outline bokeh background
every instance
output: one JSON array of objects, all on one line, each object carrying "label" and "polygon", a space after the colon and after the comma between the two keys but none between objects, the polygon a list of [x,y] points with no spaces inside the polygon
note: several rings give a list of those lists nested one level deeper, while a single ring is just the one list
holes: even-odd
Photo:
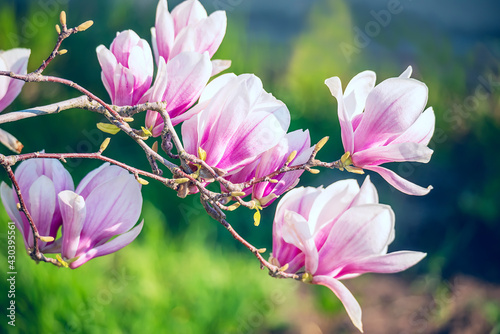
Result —
[{"label": "bokeh background", "polygon": [[[500,129],[500,4],[494,0],[419,0],[313,0],[309,1],[287,0],[201,0],[209,12],[227,10],[228,28],[225,40],[214,58],[231,59],[233,73],[254,73],[263,79],[265,88],[287,104],[293,117],[290,129],[309,128],[314,143],[327,134],[332,138],[318,157],[329,162],[342,154],[336,105],[323,81],[330,76],[340,76],[344,85],[357,73],[368,68],[377,72],[378,81],[400,74],[409,65],[413,66],[415,77],[429,86],[429,103],[436,112],[436,130],[431,146],[435,151],[430,164],[395,164],[389,167],[420,185],[433,184],[434,190],[425,197],[410,197],[392,189],[377,175],[371,175],[383,203],[390,204],[396,213],[396,239],[389,250],[411,249],[429,253],[416,267],[397,275],[366,275],[346,283],[362,305],[365,333],[500,333],[500,178],[498,174]],[[0,322],[1,333],[356,333],[339,300],[326,288],[273,279],[260,269],[253,255],[236,243],[222,227],[205,215],[196,195],[182,200],[163,186],[151,183],[143,188],[145,229],[133,244],[113,255],[91,261],[75,271],[35,263],[27,258],[20,234],[17,239],[16,328],[8,327],[5,315]],[[117,31],[132,29],[149,42],[157,0],[32,0],[0,0],[0,49],[31,47],[29,70],[34,70],[52,49],[60,10],[66,10],[70,26],[92,19],[94,27],[63,42],[69,52],[52,62],[45,73],[72,79],[108,101],[94,49],[100,44],[109,46]],[[102,119],[96,114],[80,110],[72,110],[1,126],[24,143],[24,152],[95,152],[105,137],[94,125]],[[272,223],[275,205],[264,210],[261,226],[253,227],[252,212],[241,209],[228,217],[233,226],[254,245],[270,249]],[[77,92],[61,85],[28,83],[7,112],[79,96]],[[136,167],[149,168],[142,152],[121,132],[114,136],[106,154]],[[7,313],[7,214],[0,208],[0,277],[0,308]],[[318,175],[303,175],[300,185],[325,186],[337,180],[356,176],[344,172],[324,170]],[[76,183],[99,162],[72,160],[66,164]],[[384,18],[378,14],[389,9],[394,11]],[[143,120],[137,116],[134,125],[140,126]],[[169,1],[170,9],[180,1]],[[10,153],[0,147],[0,154]]]}]

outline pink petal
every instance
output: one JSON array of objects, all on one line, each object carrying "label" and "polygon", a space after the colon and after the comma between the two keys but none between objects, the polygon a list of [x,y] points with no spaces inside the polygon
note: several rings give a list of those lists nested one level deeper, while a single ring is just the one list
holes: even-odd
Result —
[{"label": "pink petal", "polygon": [[352,201],[350,207],[353,207],[366,204],[377,204],[379,201],[377,190],[371,181],[369,175],[367,175],[358,193]]},{"label": "pink petal", "polygon": [[141,38],[132,30],[127,30],[116,34],[117,35],[110,46],[110,50],[116,58],[119,63],[126,67],[129,67],[129,56],[133,48],[137,45]]},{"label": "pink petal", "polygon": [[106,162],[99,167],[93,170],[85,176],[79,184],[75,192],[81,196],[86,199],[89,195],[95,188],[108,181],[119,176],[129,174],[126,170],[120,167],[112,165]]},{"label": "pink petal", "polygon": [[352,155],[352,159],[355,166],[363,168],[364,166],[373,165],[377,165],[389,162],[397,162],[412,161],[426,163],[430,161],[433,151],[425,145],[412,142],[404,142],[402,143],[392,144],[385,146],[373,147],[356,153]]},{"label": "pink petal", "polygon": [[3,205],[9,217],[14,222],[16,226],[23,236],[25,243],[26,248],[29,248],[27,241],[27,234],[31,232],[29,231],[25,234],[23,221],[20,214],[19,210],[17,208],[18,198],[13,196],[13,192],[11,188],[3,181],[0,186],[0,197]]},{"label": "pink petal", "polygon": [[163,95],[163,101],[167,101],[167,110],[172,119],[173,126],[179,123],[175,118],[179,116],[189,109],[195,102],[199,98],[209,79],[212,71],[212,66],[207,53],[200,54],[193,52],[183,52],[169,61],[166,67],[166,71],[168,80],[165,92]]},{"label": "pink petal", "polygon": [[98,60],[102,70],[101,77],[104,85],[106,89],[112,100],[114,100],[116,88],[115,87],[115,82],[114,78],[115,72],[115,68],[119,65],[114,55],[103,45],[99,45],[96,49]]},{"label": "pink petal", "polygon": [[345,108],[351,120],[356,116],[361,114],[364,110],[367,97],[374,87],[376,79],[376,74],[372,71],[365,71],[358,74],[350,81],[345,90],[344,94],[344,98]]},{"label": "pink petal", "polygon": [[68,260],[77,256],[77,251],[80,241],[80,236],[84,225],[86,214],[86,210],[85,201],[83,197],[71,191],[67,190],[59,193],[58,196],[58,200],[61,211],[63,222],[63,230],[61,252],[63,257]]},{"label": "pink petal", "polygon": [[202,53],[208,51],[210,59],[212,57],[219,47],[224,37],[226,31],[227,19],[224,11],[216,11],[207,18],[202,20],[196,24],[188,26],[179,33],[176,37],[174,46],[171,51],[170,58],[174,57],[178,54],[184,51],[192,51]]},{"label": "pink petal", "polygon": [[87,209],[87,222],[81,234],[87,239],[92,240],[94,244],[104,239],[124,232],[131,228],[138,220],[142,206],[142,197],[139,184],[132,175],[127,173],[114,178],[95,187],[85,200]]},{"label": "pink petal", "polygon": [[400,251],[387,254],[377,255],[357,260],[346,265],[338,275],[338,279],[345,275],[371,273],[395,273],[403,271],[416,264],[426,256],[426,253],[411,251]]},{"label": "pink petal", "polygon": [[356,180],[352,179],[335,182],[324,189],[314,202],[308,220],[312,227],[313,234],[315,234],[327,224],[335,220],[349,208],[351,202],[359,191],[359,186]]},{"label": "pink petal", "polygon": [[337,99],[338,107],[338,116],[341,128],[341,133],[342,141],[344,148],[345,152],[349,152],[353,153],[354,147],[353,127],[352,125],[350,116],[346,108],[342,90],[341,80],[337,77],[333,77],[325,80],[325,84],[329,87],[331,94]]},{"label": "pink petal", "polygon": [[160,56],[167,60],[170,58],[170,54],[174,43],[175,34],[174,23],[173,19],[168,9],[167,0],[160,0],[157,7],[156,15],[155,28],[152,28],[151,32],[152,34],[152,40],[156,63],[158,64]]},{"label": "pink petal", "polygon": [[427,101],[428,90],[426,85],[419,81],[413,79],[399,78],[391,78],[384,81],[375,87],[368,96],[363,117],[355,133],[355,152],[360,151],[393,139],[400,134],[408,129],[418,118],[422,112]]},{"label": "pink petal", "polygon": [[181,3],[173,9],[171,14],[173,18],[175,25],[175,34],[177,35],[184,27],[195,24],[208,16],[206,11],[202,4],[197,0],[188,0]]},{"label": "pink petal", "polygon": [[393,211],[389,206],[378,204],[369,204],[351,208],[344,213],[332,227],[327,240],[319,251],[319,265],[317,274],[329,274],[351,262],[355,262],[357,258],[381,254],[385,249],[393,233],[395,220]]},{"label": "pink petal", "polygon": [[[56,195],[53,182],[46,176],[42,175],[30,186],[29,193],[30,206],[29,208],[31,216],[41,236],[50,236],[55,237],[55,235],[51,235],[51,230],[56,232],[60,225],[60,221],[56,222],[57,226],[52,226],[56,203]],[[46,244],[45,242],[41,242],[39,246],[43,248]]]},{"label": "pink petal", "polygon": [[405,179],[398,175],[394,172],[383,167],[377,166],[365,166],[364,169],[372,170],[372,171],[376,172],[382,176],[387,182],[400,191],[409,195],[423,196],[429,193],[433,188],[432,186],[428,186],[426,189],[413,183]]},{"label": "pink petal", "polygon": [[309,223],[299,214],[295,212],[287,210],[284,217],[286,223],[283,225],[282,232],[283,240],[288,243],[293,245],[300,249],[305,254],[305,266],[307,271],[311,273],[317,272],[318,264],[318,252],[315,245],[312,233],[311,234]]},{"label": "pink petal", "polygon": [[132,229],[127,232],[120,235],[112,240],[93,248],[81,256],[75,261],[70,264],[70,268],[74,269],[82,265],[92,259],[98,257],[110,254],[119,250],[130,244],[138,235],[141,231],[143,227],[143,220],[141,223]]},{"label": "pink petal", "polygon": [[358,328],[363,333],[362,320],[362,311],[360,306],[350,291],[339,281],[333,278],[326,276],[314,276],[312,283],[326,286],[333,291],[343,304],[351,320],[357,329]]},{"label": "pink petal", "polygon": [[[28,61],[30,54],[30,49],[15,48],[4,52],[0,52],[0,56],[6,68],[4,69],[19,74],[27,74],[27,69]],[[8,87],[2,94],[1,89],[0,90],[0,111],[4,110],[8,106],[9,106],[20,93],[25,81],[7,78],[7,82],[2,77],[3,86],[8,85]]]},{"label": "pink petal", "polygon": [[132,101],[134,97],[133,94],[134,90],[135,80],[133,73],[127,68],[120,64],[119,63],[115,69],[114,78],[113,76],[115,89],[114,96],[112,99],[112,103],[119,106],[123,106],[132,105]]},{"label": "pink petal", "polygon": [[420,115],[413,125],[412,125],[404,132],[393,140],[391,144],[406,142],[414,142],[419,143],[424,145],[428,145],[433,135],[435,128],[435,116],[432,107],[429,107]]}]

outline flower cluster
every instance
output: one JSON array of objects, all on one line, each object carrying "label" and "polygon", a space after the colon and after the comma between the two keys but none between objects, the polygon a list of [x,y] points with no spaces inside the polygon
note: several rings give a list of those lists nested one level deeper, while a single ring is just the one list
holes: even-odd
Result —
[{"label": "flower cluster", "polygon": [[[166,113],[174,126],[181,124],[183,150],[191,157],[186,164],[182,160],[183,173],[193,174],[187,182],[197,179],[197,187],[188,187],[190,195],[204,189],[200,186],[222,179],[221,192],[211,203],[222,206],[235,198],[241,203],[246,196],[252,196],[246,206],[257,210],[255,222],[258,226],[260,211],[285,194],[277,206],[273,229],[273,249],[270,261],[280,272],[295,275],[307,283],[325,285],[339,297],[355,326],[362,330],[361,309],[355,298],[340,281],[370,272],[391,273],[402,271],[419,262],[426,254],[412,251],[387,252],[395,236],[395,216],[390,206],[379,204],[377,192],[368,175],[360,188],[355,180],[338,181],[325,188],[302,187],[291,190],[298,184],[300,175],[312,166],[327,166],[358,173],[370,170],[379,174],[396,189],[410,195],[426,195],[432,188],[419,187],[380,165],[391,162],[429,162],[433,152],[428,146],[434,131],[435,117],[432,107],[425,109],[429,90],[424,83],[411,78],[411,67],[398,77],[385,80],[377,85],[375,73],[367,70],[355,76],[344,89],[338,76],[324,81],[337,101],[344,155],[337,162],[319,164],[315,157],[324,142],[312,146],[309,130],[289,130],[291,115],[286,105],[264,89],[261,79],[252,74],[225,74],[212,78],[229,67],[231,61],[211,60],[221,43],[226,31],[226,14],[221,10],[208,15],[198,0],[186,0],[169,12],[166,0],[160,0],[157,8],[155,26],[151,31],[153,49],[131,29],[118,33],[109,49],[102,45],[97,47],[97,55],[102,71],[102,80],[113,104],[120,106],[135,105],[147,102],[166,102]],[[122,168],[105,164],[88,174],[75,189],[72,178],[58,160],[35,159],[22,162],[15,172],[19,190],[40,236],[39,249],[45,253],[61,253],[61,263],[75,269],[93,258],[112,253],[131,243],[141,231],[143,222],[134,227],[141,213],[142,199],[140,186],[135,177]],[[1,197],[8,214],[22,233],[28,252],[36,246],[30,221],[19,210],[17,190],[1,183]],[[0,54],[0,69],[25,74],[29,50],[15,49]],[[0,111],[12,102],[21,89],[23,83],[0,75]],[[157,111],[149,110],[141,135],[156,137],[166,133],[165,119]],[[156,77],[153,83],[154,64],[158,67]]]},{"label": "flower cluster", "polygon": [[[140,185],[130,173],[119,167],[106,163],[91,172],[83,179],[75,190],[72,178],[59,161],[54,159],[34,159],[23,162],[14,173],[19,182],[19,189],[42,240],[39,246],[44,253],[61,253],[63,263],[74,269],[94,258],[114,252],[124,247],[134,240],[142,229],[143,222],[134,227],[141,213],[142,199]],[[32,250],[34,246],[33,234],[27,218],[19,213],[17,192],[2,182],[0,189],[0,196],[9,216],[22,234],[28,251]],[[56,240],[60,227],[63,235]]]}]

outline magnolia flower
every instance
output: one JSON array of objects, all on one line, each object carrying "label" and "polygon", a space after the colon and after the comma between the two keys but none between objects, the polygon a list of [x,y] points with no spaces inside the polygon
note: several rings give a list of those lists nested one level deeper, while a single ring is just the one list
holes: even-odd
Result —
[{"label": "magnolia flower", "polygon": [[[284,166],[293,151],[296,153],[289,162],[289,166],[300,165],[308,161],[313,151],[314,147],[310,147],[310,140],[309,131],[298,130],[293,132],[286,134],[276,146],[265,152],[254,163],[226,178],[233,183],[241,183],[249,181],[254,178],[259,178],[264,177],[278,170]],[[303,171],[299,170],[280,174],[274,177],[275,183],[265,182],[258,183],[244,190],[245,193],[252,194],[252,200],[256,203],[258,207],[264,208],[270,205],[281,195],[290,189],[296,186]]]},{"label": "magnolia flower", "polygon": [[389,206],[378,204],[378,195],[368,176],[360,189],[354,180],[339,181],[326,188],[298,188],[287,193],[279,203],[276,213],[273,230],[273,250],[271,262],[281,267],[290,273],[295,273],[304,267],[305,271],[302,275],[303,281],[308,283],[324,285],[331,289],[341,301],[355,326],[362,332],[361,310],[360,306],[352,294],[339,280],[353,278],[365,273],[393,273],[402,271],[412,266],[425,257],[425,253],[409,251],[400,251],[387,254],[388,246],[394,239],[395,234],[394,225],[395,220],[393,211]]},{"label": "magnolia flower", "polygon": [[[174,126],[191,117],[198,109],[193,109],[189,112],[186,112],[196,101],[200,96],[208,81],[211,75],[212,69],[212,65],[207,52],[201,54],[194,52],[182,52],[167,63],[160,57],[158,73],[153,86],[141,100],[141,102],[155,102],[166,101],[166,111],[169,115]],[[151,131],[153,136],[156,137],[160,135],[163,129],[164,123],[163,119],[157,111],[148,110],[145,123],[147,128]]]},{"label": "magnolia flower", "polygon": [[[160,56],[167,62],[179,54],[184,51],[191,51],[201,53],[208,52],[210,58],[214,55],[221,43],[225,34],[227,22],[225,11],[217,11],[208,16],[206,11],[201,3],[197,0],[188,0],[181,3],[170,13],[168,10],[168,5],[166,0],[160,0],[157,7],[155,27],[151,29],[153,46],[156,61],[159,65]],[[214,61],[214,74],[219,72],[229,67],[231,62],[225,61]]]},{"label": "magnolia flower", "polygon": [[[9,71],[18,74],[26,74],[28,61],[30,54],[30,49],[16,48],[6,51],[0,51],[0,71]],[[0,112],[10,105],[14,99],[18,96],[24,84],[24,81],[15,79],[5,76],[0,76]]]},{"label": "magnolia flower", "polygon": [[[55,238],[58,230],[62,223],[60,208],[57,199],[57,194],[62,191],[66,190],[70,191],[74,189],[73,181],[69,173],[57,159],[31,159],[22,162],[16,170],[15,175],[23,198],[28,210],[41,237]],[[33,234],[29,223],[24,214],[18,210],[17,205],[19,200],[15,191],[2,182],[0,189],[0,193],[3,204],[10,218],[15,224],[23,236],[25,244],[27,250],[33,249],[34,245]],[[54,242],[39,241],[39,248],[41,252],[54,252]]]},{"label": "magnolia flower", "polygon": [[133,176],[122,168],[105,164],[88,174],[80,183],[75,192],[67,190],[58,194],[63,222],[61,249],[61,254],[64,260],[68,262],[70,268],[74,269],[94,258],[106,255],[119,250],[133,241],[139,234],[143,226],[143,222],[134,227],[140,215],[142,204],[142,199],[140,186]]},{"label": "magnolia flower", "polygon": [[424,188],[414,184],[396,174],[392,171],[379,166],[384,163],[391,162],[413,161],[425,163],[429,162],[433,151],[427,146],[434,132],[435,118],[432,106],[423,111],[427,101],[428,89],[425,83],[409,78],[413,69],[409,67],[399,78],[390,78],[375,86],[375,73],[368,70],[357,75],[351,80],[342,95],[342,86],[339,77],[328,78],[325,82],[332,94],[338,100],[338,114],[341,127],[342,140],[346,154],[343,159],[346,165],[352,164],[356,167],[371,170],[377,172],[389,183],[402,192],[413,195],[426,195],[433,187]]},{"label": "magnolia flower", "polygon": [[102,68],[101,77],[104,85],[111,98],[113,104],[121,106],[132,105],[136,105],[150,87],[151,85],[153,73],[153,60],[151,50],[148,42],[141,38],[132,30],[128,30],[117,34],[111,45],[110,50],[100,44],[96,50],[99,62]]},{"label": "magnolia flower", "polygon": [[290,114],[285,104],[264,91],[261,80],[254,75],[246,74],[238,76],[231,74],[226,74],[215,79],[208,85],[200,98],[200,102],[194,108],[202,111],[183,123],[182,128],[182,135],[185,151],[206,160],[207,164],[220,170],[222,174],[227,173],[231,174],[254,162],[262,153],[270,149],[279,143],[286,133],[290,122]]}]

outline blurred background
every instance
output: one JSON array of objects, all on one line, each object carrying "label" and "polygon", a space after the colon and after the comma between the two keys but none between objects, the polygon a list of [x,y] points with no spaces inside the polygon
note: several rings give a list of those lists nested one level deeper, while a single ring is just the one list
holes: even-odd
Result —
[{"label": "blurred background", "polygon": [[[397,275],[367,275],[345,282],[362,305],[365,333],[500,333],[500,178],[497,172],[500,161],[498,146],[500,139],[500,4],[493,0],[466,1],[398,0],[272,0],[201,0],[207,11],[225,10],[229,19],[226,37],[214,59],[231,59],[233,73],[254,73],[263,79],[265,89],[288,104],[292,117],[291,129],[310,129],[313,143],[327,135],[332,138],[318,157],[329,162],[342,156],[336,101],[323,83],[326,78],[339,75],[344,85],[357,73],[367,68],[376,71],[379,81],[399,75],[409,65],[413,66],[414,76],[429,86],[429,102],[436,112],[436,131],[430,145],[435,151],[430,164],[404,163],[388,167],[421,186],[434,185],[434,190],[426,197],[411,197],[394,190],[377,175],[370,175],[380,194],[380,203],[391,204],[396,214],[396,238],[389,251],[406,249],[428,252],[428,256],[415,267]],[[74,271],[35,263],[27,257],[20,233],[17,238],[16,328],[7,325],[6,316],[0,323],[0,332],[39,333],[357,333],[338,299],[326,288],[273,279],[260,269],[257,260],[203,211],[196,195],[180,201],[175,193],[152,182],[143,188],[145,229],[135,242],[115,254],[94,260]],[[100,43],[109,46],[117,31],[132,29],[149,42],[157,0],[85,0],[0,0],[0,51],[21,46],[32,49],[28,70],[34,70],[50,52],[57,37],[54,28],[61,10],[67,11],[69,25],[74,26],[92,18],[95,26],[66,40],[62,46],[70,51],[52,62],[45,73],[74,80],[109,102],[101,80],[95,49]],[[105,137],[95,126],[101,116],[82,110],[68,110],[57,115],[45,116],[1,126],[25,144],[24,152],[95,152]],[[271,248],[271,234],[275,205],[264,210],[260,227],[253,227],[252,212],[241,209],[227,217],[237,231],[258,247]],[[26,84],[19,98],[5,112],[13,111],[79,96],[78,92],[56,84]],[[106,155],[147,170],[148,164],[140,149],[121,132],[113,137]],[[356,175],[323,169],[319,175],[303,175],[300,185],[320,186]],[[76,184],[87,173],[101,164],[93,161],[70,160],[67,164]],[[0,208],[0,267],[7,268],[7,215]],[[0,304],[4,313],[9,303],[6,268],[0,279]],[[142,126],[144,114],[132,124]],[[170,10],[180,1],[169,1]],[[7,181],[6,173],[0,173],[1,180]],[[2,147],[1,154],[11,154]]]}]

